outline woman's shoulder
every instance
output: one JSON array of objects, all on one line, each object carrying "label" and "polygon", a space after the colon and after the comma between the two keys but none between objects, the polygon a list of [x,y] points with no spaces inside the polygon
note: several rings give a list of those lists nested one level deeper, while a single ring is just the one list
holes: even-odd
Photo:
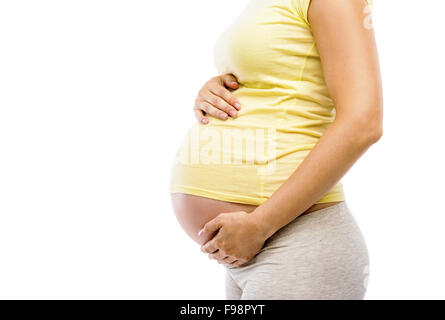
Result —
[{"label": "woman's shoulder", "polygon": [[[312,0],[290,0],[291,4],[293,7],[298,16],[308,24],[309,24],[308,19],[308,12],[311,1]],[[364,13],[366,13],[371,12],[373,8],[374,2],[374,0],[361,0],[367,2],[368,6],[364,9],[368,11]]]}]

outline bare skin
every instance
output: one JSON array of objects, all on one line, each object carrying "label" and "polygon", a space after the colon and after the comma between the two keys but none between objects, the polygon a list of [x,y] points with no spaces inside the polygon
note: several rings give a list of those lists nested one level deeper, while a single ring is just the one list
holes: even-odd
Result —
[{"label": "bare skin", "polygon": [[[253,212],[258,207],[255,205],[244,204],[217,200],[198,196],[180,193],[175,193],[170,195],[175,214],[181,226],[187,234],[189,236],[200,245],[204,244],[211,237],[205,238],[198,236],[198,232],[203,228],[205,224],[224,212],[232,212],[243,211],[247,213]],[[337,204],[339,202],[331,202],[327,203],[315,204],[305,211],[305,214]]]},{"label": "bare skin", "polygon": [[267,239],[281,228],[302,214],[335,185],[361,156],[366,152],[368,148],[379,140],[382,135],[383,104],[380,71],[373,29],[365,27],[364,0],[312,0],[309,8],[308,15],[321,60],[327,85],[336,108],[336,118],[332,125],[327,129],[316,145],[287,181],[266,201],[251,212],[241,211],[222,213],[205,225],[199,236],[208,241],[201,246],[201,250],[220,262],[235,261],[237,266],[251,260],[262,247]]},{"label": "bare skin", "polygon": [[225,74],[220,76],[216,76],[207,81],[200,90],[195,100],[194,113],[198,121],[204,124],[208,124],[208,116],[212,116],[221,120],[227,120],[229,116],[235,118],[237,117],[237,112],[241,109],[241,105],[231,92],[232,90],[236,90],[239,86],[236,78],[231,74]]},{"label": "bare skin", "polygon": [[[319,142],[294,173],[265,203],[259,206],[232,203],[190,195],[172,194],[172,202],[179,221],[188,235],[201,245],[201,250],[220,263],[239,266],[253,258],[263,245],[266,239],[298,216],[332,205],[337,203],[313,204],[337,183],[363,153],[373,144],[379,140],[382,134],[382,92],[377,51],[372,29],[364,27],[364,20],[370,21],[364,12],[365,0],[313,0],[308,11],[308,16],[320,55],[327,85],[336,106],[337,116],[334,122],[323,135]],[[236,118],[236,112],[242,107],[230,92],[238,87],[237,79],[231,73],[212,78],[202,87],[195,101],[194,113],[199,122],[208,124],[208,115],[225,121],[230,117]],[[204,226],[199,235],[199,229]]]}]

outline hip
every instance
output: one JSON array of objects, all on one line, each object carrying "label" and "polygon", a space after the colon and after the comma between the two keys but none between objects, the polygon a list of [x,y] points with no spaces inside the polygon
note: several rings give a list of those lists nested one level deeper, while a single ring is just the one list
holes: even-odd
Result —
[{"label": "hip", "polygon": [[255,287],[254,297],[265,299],[284,298],[289,299],[362,299],[366,291],[369,271],[369,257],[366,242],[357,223],[345,202],[341,202],[332,206],[318,210],[304,216],[300,216],[281,229],[268,239],[263,247],[255,257],[247,263],[239,267],[231,267],[224,265],[227,271],[241,289],[246,289],[247,298],[251,288]]}]

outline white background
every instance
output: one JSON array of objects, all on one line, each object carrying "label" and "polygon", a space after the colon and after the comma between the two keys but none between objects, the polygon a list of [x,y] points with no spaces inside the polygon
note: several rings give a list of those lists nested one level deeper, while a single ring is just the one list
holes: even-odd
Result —
[{"label": "white background", "polygon": [[[142,1],[56,0],[26,1],[0,1],[0,298],[25,298],[224,299],[224,269],[214,261],[209,260],[179,227],[171,207],[168,191],[171,164],[181,138],[194,121],[192,107],[196,93],[205,81],[216,74],[212,56],[214,41],[247,4],[248,0]],[[347,200],[367,240],[371,258],[371,271],[367,299],[445,299],[445,262],[443,246],[445,242],[444,170],[444,51],[441,31],[445,29],[443,1],[376,0],[373,15],[383,74],[385,101],[384,135],[344,178]]]}]

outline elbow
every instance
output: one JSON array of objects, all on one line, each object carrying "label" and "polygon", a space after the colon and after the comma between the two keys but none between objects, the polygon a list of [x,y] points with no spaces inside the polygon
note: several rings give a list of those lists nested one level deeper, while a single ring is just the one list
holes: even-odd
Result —
[{"label": "elbow", "polygon": [[355,127],[354,131],[357,138],[356,141],[358,141],[366,147],[368,147],[376,143],[380,140],[383,135],[383,127],[381,121],[363,121],[359,126]]},{"label": "elbow", "polygon": [[343,126],[346,133],[352,139],[348,140],[359,147],[367,148],[376,143],[383,137],[383,99],[380,91],[376,92],[370,91],[363,91],[359,97],[350,97],[351,100],[343,103],[338,103],[336,119]]},{"label": "elbow", "polygon": [[370,135],[369,142],[371,145],[378,142],[381,138],[383,135],[383,128],[382,124],[379,124],[370,131]]},{"label": "elbow", "polygon": [[382,126],[375,124],[377,125],[367,123],[361,126],[356,126],[350,127],[349,134],[350,138],[348,142],[360,149],[365,150],[380,140],[383,134]]},{"label": "elbow", "polygon": [[381,107],[377,113],[375,107],[369,112],[365,112],[350,114],[345,116],[339,117],[339,121],[348,133],[348,136],[352,138],[351,143],[362,146],[366,148],[378,142],[382,138],[383,134],[383,125]]},{"label": "elbow", "polygon": [[371,145],[377,142],[382,138],[383,134],[383,107],[381,102],[376,102],[378,103],[373,104],[374,106],[366,115],[365,119],[362,120],[368,124],[366,127],[368,132],[368,141],[370,145]]}]

